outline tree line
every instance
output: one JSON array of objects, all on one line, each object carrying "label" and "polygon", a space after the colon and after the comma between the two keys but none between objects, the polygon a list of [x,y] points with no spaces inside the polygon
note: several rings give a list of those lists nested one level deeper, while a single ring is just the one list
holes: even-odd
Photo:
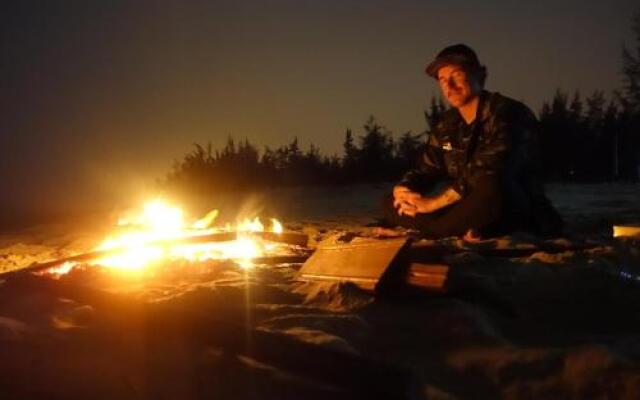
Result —
[{"label": "tree line", "polygon": [[570,99],[567,94],[558,90],[551,101],[544,103],[539,114],[542,159],[545,176],[548,181],[565,182],[591,182],[638,181],[640,157],[640,122],[638,113],[619,101],[612,100],[606,101],[602,91],[597,91],[583,99],[579,92],[575,92]]},{"label": "tree line", "polygon": [[407,132],[395,139],[391,132],[371,116],[365,123],[362,134],[356,136],[350,129],[346,129],[343,146],[343,155],[323,155],[317,146],[312,144],[306,149],[301,149],[296,137],[289,143],[274,149],[266,146],[262,152],[246,139],[238,141],[230,137],[222,149],[214,149],[210,143],[205,146],[195,144],[194,149],[177,162],[161,184],[165,188],[181,192],[238,191],[259,189],[278,186],[318,185],[335,185],[365,182],[378,182],[394,180],[404,171],[411,168],[420,153],[424,135]]},{"label": "tree line", "polygon": [[[441,99],[432,98],[430,105],[424,113],[427,130],[423,133],[405,132],[397,137],[371,115],[358,135],[348,128],[344,135],[342,155],[323,155],[315,144],[303,151],[295,137],[290,143],[274,149],[266,147],[261,151],[246,139],[239,142],[230,137],[222,149],[213,149],[210,143],[205,146],[196,143],[193,150],[174,163],[173,168],[161,182],[161,186],[172,191],[200,193],[251,190],[277,186],[318,185],[337,185],[368,182],[394,181],[414,165],[419,157],[429,131],[434,128],[447,108]],[[572,94],[557,90],[551,100],[544,102],[538,113],[540,124],[540,141],[545,178],[549,181],[562,182],[587,182],[638,181],[640,174],[640,12],[633,17],[632,29],[635,35],[636,47],[632,49],[625,47],[622,53],[623,86],[607,99],[601,90],[584,97],[579,91]]]}]

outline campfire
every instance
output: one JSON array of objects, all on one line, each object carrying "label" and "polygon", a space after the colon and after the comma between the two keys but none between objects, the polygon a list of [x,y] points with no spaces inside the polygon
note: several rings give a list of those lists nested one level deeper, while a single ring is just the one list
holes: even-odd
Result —
[{"label": "campfire", "polygon": [[188,221],[182,209],[157,198],[145,204],[141,209],[126,214],[120,217],[114,230],[91,252],[51,262],[48,268],[39,268],[50,274],[60,275],[66,274],[81,263],[129,273],[143,273],[151,270],[158,265],[176,261],[201,262],[212,260],[232,261],[241,267],[247,269],[269,258],[292,256],[299,254],[306,244],[306,235],[283,232],[283,225],[273,217],[266,225],[258,217],[246,218],[233,224],[228,223],[223,226],[216,225],[218,210],[213,210],[200,219]]}]

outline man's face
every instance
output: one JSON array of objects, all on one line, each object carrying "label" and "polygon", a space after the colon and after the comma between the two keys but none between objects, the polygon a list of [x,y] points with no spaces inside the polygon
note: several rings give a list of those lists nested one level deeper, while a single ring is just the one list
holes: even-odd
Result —
[{"label": "man's face", "polygon": [[462,67],[455,65],[445,65],[438,70],[438,81],[443,95],[453,107],[458,108],[465,105],[478,95],[480,90],[479,85]]}]

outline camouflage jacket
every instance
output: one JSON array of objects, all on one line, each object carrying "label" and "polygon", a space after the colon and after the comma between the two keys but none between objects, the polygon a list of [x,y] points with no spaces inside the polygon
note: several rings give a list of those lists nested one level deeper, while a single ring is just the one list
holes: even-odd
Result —
[{"label": "camouflage jacket", "polygon": [[[530,109],[522,103],[496,93],[482,91],[477,116],[473,123],[467,124],[456,109],[447,110],[433,131],[429,133],[425,148],[417,168],[408,172],[402,179],[401,184],[415,187],[418,181],[450,180],[454,190],[463,196],[484,178],[499,179],[510,215],[517,215],[526,224],[539,218],[541,212],[552,212],[556,215],[550,218],[559,219],[544,194],[544,188],[541,174],[538,135],[539,128],[537,119]],[[546,226],[535,230],[547,231]]]}]

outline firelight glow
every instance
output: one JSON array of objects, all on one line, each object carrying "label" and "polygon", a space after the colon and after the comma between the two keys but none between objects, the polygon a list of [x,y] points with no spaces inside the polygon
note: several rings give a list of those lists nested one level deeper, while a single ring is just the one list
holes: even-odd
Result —
[{"label": "firelight glow", "polygon": [[[278,246],[276,244],[267,242],[255,237],[252,233],[265,231],[265,227],[258,217],[239,221],[234,228],[228,224],[223,228],[213,226],[218,213],[215,209],[189,225],[185,221],[184,214],[180,208],[159,199],[155,199],[145,204],[141,211],[121,218],[118,220],[119,232],[105,239],[95,250],[114,250],[114,253],[96,260],[91,263],[118,270],[133,272],[145,270],[149,266],[160,261],[181,259],[189,261],[197,261],[233,259],[242,267],[249,268],[252,264],[251,260],[262,255]],[[228,231],[233,231],[237,233],[236,239],[228,242],[198,243],[172,243],[172,241],[197,236]],[[275,219],[271,219],[271,232],[282,233],[283,229],[282,224]]]}]

